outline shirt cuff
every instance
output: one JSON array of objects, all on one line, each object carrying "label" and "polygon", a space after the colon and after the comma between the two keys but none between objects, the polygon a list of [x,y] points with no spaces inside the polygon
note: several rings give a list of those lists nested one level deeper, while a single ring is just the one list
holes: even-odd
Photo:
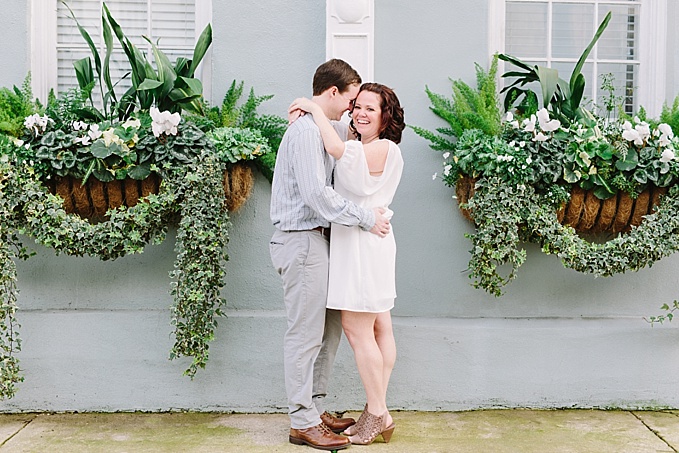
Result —
[{"label": "shirt cuff", "polygon": [[369,231],[374,227],[376,222],[375,215],[372,209],[368,209],[367,211],[366,209],[366,214],[362,221],[359,225],[364,231]]}]

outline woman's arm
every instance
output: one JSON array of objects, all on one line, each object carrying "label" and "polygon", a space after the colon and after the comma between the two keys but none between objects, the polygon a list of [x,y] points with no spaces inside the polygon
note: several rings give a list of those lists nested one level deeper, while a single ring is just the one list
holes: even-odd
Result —
[{"label": "woman's arm", "polygon": [[325,149],[330,155],[336,159],[340,159],[344,152],[345,146],[344,140],[339,136],[319,105],[307,98],[298,98],[293,102],[289,108],[289,114],[297,110],[301,110],[312,114],[314,121],[319,128]]}]

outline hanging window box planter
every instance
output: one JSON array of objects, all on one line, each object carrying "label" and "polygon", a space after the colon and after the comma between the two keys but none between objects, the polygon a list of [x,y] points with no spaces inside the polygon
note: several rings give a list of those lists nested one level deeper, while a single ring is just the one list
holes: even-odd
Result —
[{"label": "hanging window box planter", "polygon": [[[443,153],[443,171],[439,177],[450,187],[454,187],[464,215],[474,221],[477,231],[467,234],[472,243],[468,270],[474,286],[499,297],[527,257],[521,243],[530,242],[538,244],[544,253],[557,255],[565,267],[599,276],[608,276],[651,266],[654,262],[679,250],[679,144],[669,110],[659,122],[646,118],[642,110],[636,117],[612,118],[613,102],[604,114],[596,114],[582,107],[585,79],[580,70],[611,17],[609,12],[576,64],[569,81],[562,80],[555,69],[525,63],[508,55],[496,56],[487,72],[476,64],[477,86],[476,90],[460,80],[452,81],[452,99],[426,89],[433,112],[448,124],[433,131],[413,126],[414,131],[429,141],[431,148]],[[503,112],[496,84],[499,58],[518,68],[503,74],[508,78]],[[607,233],[607,240],[590,242],[578,233]],[[541,98],[527,87],[540,85]],[[609,82],[610,95],[614,97],[613,84]]]}]

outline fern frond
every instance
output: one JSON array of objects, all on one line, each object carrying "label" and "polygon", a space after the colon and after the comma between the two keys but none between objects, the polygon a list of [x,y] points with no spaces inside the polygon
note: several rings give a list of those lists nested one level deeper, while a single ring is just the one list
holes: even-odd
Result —
[{"label": "fern frond", "polygon": [[421,136],[427,140],[431,142],[430,147],[435,150],[444,151],[448,150],[450,151],[454,150],[455,146],[453,142],[443,138],[430,131],[420,127],[414,126],[408,126],[412,128],[415,133]]}]

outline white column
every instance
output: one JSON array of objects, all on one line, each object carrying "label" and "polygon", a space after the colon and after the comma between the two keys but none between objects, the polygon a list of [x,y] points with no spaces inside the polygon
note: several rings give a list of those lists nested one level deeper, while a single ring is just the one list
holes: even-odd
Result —
[{"label": "white column", "polygon": [[33,95],[39,99],[45,105],[51,88],[57,89],[57,2],[53,0],[48,1],[42,0],[31,0],[29,5],[30,11],[30,64]]},{"label": "white column", "polygon": [[363,82],[374,81],[374,0],[326,0],[326,59],[337,58],[344,60],[353,66],[360,74]]},{"label": "white column", "polygon": [[641,6],[641,29],[639,33],[639,57],[641,61],[638,85],[639,104],[645,108],[650,117],[658,117],[662,110],[662,106],[665,101],[666,91],[667,31],[668,24],[667,9],[667,0],[644,1]]},{"label": "white column", "polygon": [[[213,42],[204,57],[196,72],[196,77],[201,80],[203,87],[203,97],[212,105],[212,49],[216,43]],[[195,26],[196,32],[195,36],[196,42],[205,27],[212,22],[212,0],[196,0],[196,4]],[[213,31],[214,34],[214,26]]]}]

